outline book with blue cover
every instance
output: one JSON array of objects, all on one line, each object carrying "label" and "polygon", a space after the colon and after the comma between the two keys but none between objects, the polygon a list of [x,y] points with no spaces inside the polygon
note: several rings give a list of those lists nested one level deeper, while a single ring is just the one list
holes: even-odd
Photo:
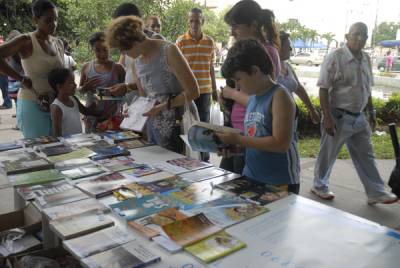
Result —
[{"label": "book with blue cover", "polygon": [[130,155],[130,152],[123,147],[121,146],[115,145],[111,145],[104,141],[102,142],[104,143],[98,143],[92,146],[87,147],[89,148],[89,149],[96,153],[96,154],[90,157],[93,160],[98,160],[119,156],[125,156]]},{"label": "book with blue cover", "polygon": [[103,133],[104,137],[104,139],[112,143],[114,143],[116,144],[121,142],[128,141],[140,138],[140,136],[134,132],[132,131],[107,131]]},{"label": "book with blue cover", "polygon": [[1,143],[0,146],[0,152],[5,151],[21,148],[22,148],[22,145],[16,142],[12,142],[10,143]]},{"label": "book with blue cover", "polygon": [[134,220],[150,215],[154,214],[171,207],[171,204],[167,200],[160,196],[156,195],[146,195],[140,198],[134,198],[128,199],[124,201],[110,205],[110,208],[116,213],[123,218],[128,221]]}]

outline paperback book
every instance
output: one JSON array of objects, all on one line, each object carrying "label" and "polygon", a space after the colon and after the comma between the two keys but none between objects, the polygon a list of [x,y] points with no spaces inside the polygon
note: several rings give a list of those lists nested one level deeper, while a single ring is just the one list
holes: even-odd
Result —
[{"label": "paperback book", "polygon": [[146,112],[148,111],[155,105],[156,101],[155,99],[143,97],[136,97],[138,98],[134,99],[128,108],[128,113],[127,111],[128,116],[124,118],[124,119],[121,123],[120,127],[123,129],[127,129],[132,130],[138,132],[142,132],[145,124],[148,118],[142,115]]},{"label": "paperback book", "polygon": [[178,158],[166,161],[167,163],[181,167],[189,171],[197,170],[200,169],[212,166],[212,164],[205,162],[200,161],[200,160],[187,157],[181,157],[183,158]]},{"label": "paperback book", "polygon": [[111,249],[131,241],[135,239],[135,237],[120,228],[116,226],[113,226],[96,232],[65,241],[63,241],[63,246],[73,255],[77,258],[80,259]]},{"label": "paperback book", "polygon": [[43,213],[47,216],[49,220],[55,220],[61,218],[83,213],[90,211],[94,211],[103,212],[109,211],[109,209],[103,204],[99,202],[95,199],[86,199],[70,203],[43,209]]},{"label": "paperback book", "polygon": [[46,144],[52,143],[59,142],[59,139],[55,137],[49,136],[41,136],[41,137],[25,139],[21,139],[20,142],[23,146],[23,147],[27,148],[36,146]]},{"label": "paperback book", "polygon": [[18,187],[17,190],[21,197],[22,196],[26,201],[30,201],[42,196],[54,194],[68,190],[74,188],[71,184],[64,180],[60,180],[62,181],[57,181],[45,184],[40,185],[28,186]]},{"label": "paperback book", "polygon": [[188,135],[188,141],[192,150],[202,152],[210,152],[215,153],[222,149],[230,147],[228,145],[224,144],[218,137],[216,134],[218,132],[233,133],[240,133],[240,130],[223,126],[214,125],[204,122],[197,121],[189,128]]},{"label": "paperback book", "polygon": [[89,198],[90,197],[78,189],[74,187],[56,193],[43,195],[36,198],[35,201],[41,208],[51,207],[69,203]]},{"label": "paperback book", "polygon": [[68,178],[73,180],[86,177],[92,176],[106,172],[106,170],[101,166],[97,164],[93,163],[90,164],[85,166],[83,166],[74,168],[61,171],[61,173],[67,177]]},{"label": "paperback book", "polygon": [[93,268],[97,268],[101,267],[106,268],[124,268],[128,267],[133,268],[141,268],[157,262],[161,261],[160,257],[154,254],[146,247],[137,240],[134,240],[123,245],[83,259],[82,262],[86,267]]},{"label": "paperback book", "polygon": [[185,250],[206,263],[209,263],[228,255],[241,249],[247,246],[246,244],[240,240],[224,231],[222,231],[207,238],[185,248]]},{"label": "paperback book", "polygon": [[81,134],[77,134],[71,135],[61,138],[66,144],[70,145],[75,148],[80,148],[82,147],[94,145],[97,141],[101,140],[101,137],[95,134],[91,134],[79,133]]},{"label": "paperback book", "polygon": [[130,191],[134,194],[136,198],[141,198],[141,197],[154,194],[154,192],[152,191],[147,187],[143,185],[136,182],[133,182],[122,186],[122,189],[125,189]]},{"label": "paperback book", "polygon": [[107,214],[95,210],[91,210],[83,213],[57,219],[49,222],[51,229],[63,240],[65,240],[77,237],[100,230],[107,227],[115,225],[113,221]]},{"label": "paperback book", "polygon": [[156,181],[147,183],[142,183],[143,187],[144,186],[153,192],[157,193],[161,193],[175,189],[181,189],[186,187],[190,185],[191,183],[182,179],[177,177],[173,177],[173,178]]},{"label": "paperback book", "polygon": [[103,133],[104,137],[104,139],[110,142],[111,143],[118,143],[133,140],[140,138],[140,135],[132,131],[107,131]]},{"label": "paperback book", "polygon": [[11,160],[6,160],[2,161],[2,168],[7,176],[8,175],[24,173],[28,172],[41,170],[53,168],[55,166],[47,160],[39,156],[32,152],[24,152],[14,156],[15,158]]},{"label": "paperback book", "polygon": [[155,173],[160,172],[160,170],[156,168],[150,166],[146,164],[142,164],[144,165],[135,168],[123,171],[122,174],[127,177],[134,178],[136,178],[148,175]]},{"label": "paperback book", "polygon": [[126,149],[132,149],[139,148],[147,146],[154,145],[143,140],[135,139],[137,140],[133,140],[122,142],[121,142],[118,144]]},{"label": "paperback book", "polygon": [[129,156],[117,156],[119,157],[110,158],[99,160],[97,162],[109,170],[114,172],[121,171],[129,169],[137,168],[143,166],[143,164],[141,164],[135,163],[133,158]]},{"label": "paperback book", "polygon": [[173,222],[162,226],[163,231],[168,235],[168,237],[179,245],[185,247],[195,243],[212,235],[222,230],[221,228],[215,225],[203,214],[197,214],[197,215],[179,220]]},{"label": "paperback book", "polygon": [[72,159],[60,162],[56,162],[54,165],[56,169],[61,171],[75,168],[92,164],[94,162],[88,158],[75,158],[77,159]]},{"label": "paperback book", "polygon": [[111,145],[103,141],[105,143],[100,144],[99,142],[95,145],[87,147],[94,152],[96,154],[90,157],[93,160],[98,160],[119,156],[123,156],[130,155],[130,152],[123,147],[118,145]]},{"label": "paperback book", "polygon": [[68,153],[72,152],[73,149],[69,146],[64,144],[57,144],[53,146],[47,146],[40,148],[39,147],[39,151],[48,157],[51,156],[59,155]]},{"label": "paperback book", "polygon": [[81,148],[65,154],[47,157],[53,163],[61,162],[69,160],[83,158],[87,158],[95,154],[93,151],[87,148]]},{"label": "paperback book", "polygon": [[140,218],[157,213],[163,210],[170,208],[171,204],[166,200],[160,196],[154,195],[147,195],[140,198],[133,198],[120,202],[110,205],[110,208],[117,214],[124,219],[128,221],[134,220]]},{"label": "paperback book", "polygon": [[223,176],[231,173],[229,171],[215,167],[210,167],[202,169],[201,169],[181,174],[180,175],[181,178],[190,182],[198,182],[221,176]]},{"label": "paperback book", "polygon": [[12,150],[20,148],[22,148],[22,145],[17,142],[12,142],[10,143],[1,143],[0,146],[0,152]]},{"label": "paperback book", "polygon": [[57,170],[53,169],[48,169],[50,170],[43,170],[26,173],[9,176],[9,179],[11,183],[15,186],[29,186],[34,185],[43,184],[64,179],[66,177]]}]

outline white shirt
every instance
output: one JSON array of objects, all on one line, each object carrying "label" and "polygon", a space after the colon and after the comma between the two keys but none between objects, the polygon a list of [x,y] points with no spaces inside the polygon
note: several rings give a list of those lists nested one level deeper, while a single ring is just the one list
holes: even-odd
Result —
[{"label": "white shirt", "polygon": [[329,54],[321,66],[320,76],[317,85],[318,87],[328,89],[329,91],[329,99],[331,107],[344,109],[354,113],[361,112],[367,104],[369,96],[371,95],[371,88],[373,85],[373,77],[371,63],[368,54],[362,51],[362,58],[359,60],[353,56],[347,46],[338,49]]},{"label": "white shirt", "polygon": [[66,54],[64,54],[64,67],[69,69],[72,70],[74,69],[72,68],[76,66],[76,63],[74,59],[70,56]]},{"label": "white shirt", "polygon": [[78,104],[76,100],[73,96],[70,96],[70,98],[74,104],[73,107],[69,107],[65,105],[57,99],[54,100],[52,104],[57,106],[61,109],[62,113],[62,136],[63,136],[82,133],[82,124],[81,124],[79,108]]}]

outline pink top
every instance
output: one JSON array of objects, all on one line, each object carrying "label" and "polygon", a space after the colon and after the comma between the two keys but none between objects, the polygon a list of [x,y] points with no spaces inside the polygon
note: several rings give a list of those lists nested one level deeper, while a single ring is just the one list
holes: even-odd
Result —
[{"label": "pink top", "polygon": [[280,61],[279,52],[277,48],[272,44],[269,42],[265,43],[264,44],[264,45],[268,54],[269,55],[272,62],[272,64],[274,68],[274,73],[275,77],[272,79],[276,80],[276,79],[279,75],[281,71],[281,65]]}]

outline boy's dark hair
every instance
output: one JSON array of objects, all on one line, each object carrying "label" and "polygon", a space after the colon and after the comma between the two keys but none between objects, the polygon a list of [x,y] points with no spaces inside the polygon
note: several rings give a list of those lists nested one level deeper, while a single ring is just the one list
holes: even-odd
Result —
[{"label": "boy's dark hair", "polygon": [[93,34],[89,39],[89,43],[92,48],[97,41],[105,42],[106,38],[106,36],[104,32],[97,32]]},{"label": "boy's dark hair", "polygon": [[58,86],[64,84],[67,79],[71,73],[71,70],[67,68],[56,68],[51,71],[48,76],[48,81],[52,89],[57,93],[58,93],[57,85]]},{"label": "boy's dark hair", "polygon": [[196,7],[195,7],[191,9],[190,13],[203,14],[202,10],[200,8]]},{"label": "boy's dark hair", "polygon": [[244,39],[236,42],[233,47],[229,49],[226,59],[221,69],[222,74],[225,79],[230,79],[234,77],[235,72],[240,71],[248,73],[246,74],[251,74],[253,66],[257,66],[264,74],[272,75],[273,71],[273,66],[270,58],[266,51],[265,47],[258,41],[254,39]]},{"label": "boy's dark hair", "polygon": [[140,11],[138,7],[135,4],[127,2],[125,3],[123,3],[117,7],[112,16],[113,19],[123,16],[134,16],[141,17]]},{"label": "boy's dark hair", "polygon": [[52,2],[48,0],[38,0],[34,1],[31,8],[32,14],[34,17],[39,18],[44,15],[44,14],[47,10],[54,9],[56,8],[55,4]]}]

